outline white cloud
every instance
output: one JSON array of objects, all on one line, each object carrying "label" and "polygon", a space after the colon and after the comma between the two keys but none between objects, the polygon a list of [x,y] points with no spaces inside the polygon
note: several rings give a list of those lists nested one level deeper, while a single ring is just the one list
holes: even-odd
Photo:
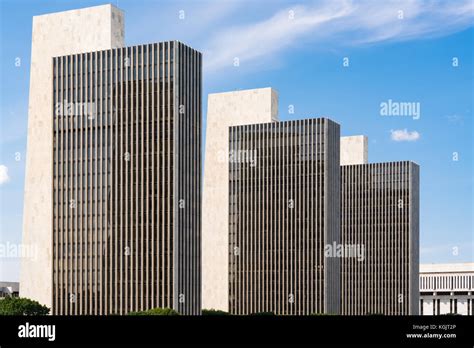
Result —
[{"label": "white cloud", "polygon": [[178,40],[201,51],[202,44],[208,41],[209,37],[218,30],[219,26],[228,24],[228,17],[233,16],[243,8],[248,8],[247,1],[237,0],[228,0],[224,1],[220,0],[178,1],[137,1],[137,6],[126,10],[126,15],[129,20],[126,25],[127,45],[134,44],[141,44],[144,42],[154,42],[172,40]]},{"label": "white cloud", "polygon": [[9,181],[10,179],[8,175],[8,167],[4,165],[0,165],[0,185],[2,185]]},{"label": "white cloud", "polygon": [[330,21],[346,15],[352,10],[345,1],[332,6],[320,7],[316,9],[310,9],[305,6],[296,6],[279,11],[269,18],[261,21],[234,27],[223,31],[211,39],[204,51],[206,55],[205,67],[211,70],[217,70],[223,67],[232,65],[235,57],[239,58],[242,65],[270,55],[273,55],[297,42],[299,38],[309,33],[314,29]]},{"label": "white cloud", "polygon": [[261,20],[230,27],[219,32],[207,41],[203,42],[205,57],[204,63],[207,70],[212,71],[232,66],[234,57],[238,57],[241,65],[252,63],[265,64],[279,56],[280,52],[293,47],[317,43],[322,48],[330,48],[335,45],[355,45],[368,44],[385,41],[399,41],[447,35],[471,26],[474,18],[474,2],[470,0],[448,1],[418,0],[384,1],[363,0],[359,1],[346,0],[332,1],[324,0],[312,5],[298,5],[280,10]]},{"label": "white cloud", "polygon": [[412,131],[410,132],[406,129],[402,129],[398,130],[391,130],[391,139],[394,141],[415,141],[419,139],[420,138],[420,134],[416,131]]}]

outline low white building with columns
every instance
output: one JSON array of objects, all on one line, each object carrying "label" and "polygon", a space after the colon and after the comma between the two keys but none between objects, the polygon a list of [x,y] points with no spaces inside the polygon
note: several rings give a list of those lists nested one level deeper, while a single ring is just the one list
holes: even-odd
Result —
[{"label": "low white building with columns", "polygon": [[473,315],[474,297],[474,263],[453,263],[449,264],[420,264],[420,315],[437,315],[450,314]]}]

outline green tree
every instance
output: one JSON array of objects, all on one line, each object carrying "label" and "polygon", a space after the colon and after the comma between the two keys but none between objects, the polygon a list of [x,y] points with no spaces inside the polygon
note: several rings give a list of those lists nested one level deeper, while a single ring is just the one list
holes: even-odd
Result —
[{"label": "green tree", "polygon": [[211,309],[203,309],[202,311],[202,315],[212,315],[223,316],[227,316],[231,314],[229,313],[221,310]]},{"label": "green tree", "polygon": [[49,313],[50,309],[36,301],[27,298],[13,297],[7,297],[0,300],[0,315],[46,315]]},{"label": "green tree", "polygon": [[144,311],[129,312],[128,315],[145,315],[143,316],[152,315],[179,315],[179,313],[173,309],[169,308],[155,308]]}]

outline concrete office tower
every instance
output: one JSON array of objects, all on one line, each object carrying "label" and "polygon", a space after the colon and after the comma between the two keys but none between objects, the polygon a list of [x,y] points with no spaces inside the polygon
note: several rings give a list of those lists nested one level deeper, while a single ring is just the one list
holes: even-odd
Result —
[{"label": "concrete office tower", "polygon": [[95,7],[37,16],[33,17],[30,82],[27,151],[26,158],[26,173],[24,195],[23,244],[37,252],[35,258],[26,257],[22,259],[21,272],[21,296],[34,299],[50,307],[52,306],[53,262],[52,240],[53,226],[53,153],[52,149],[53,135],[53,61],[51,57],[96,50],[102,50],[123,46],[124,24],[123,15],[120,10],[110,5],[104,5]]},{"label": "concrete office tower", "polygon": [[49,273],[53,314],[120,314],[157,307],[171,307],[184,314],[199,314],[201,295],[200,272],[200,205],[201,117],[201,54],[177,41],[122,48],[105,48],[84,53],[62,54],[52,59],[51,103],[54,107],[43,121],[51,126],[52,139],[44,151],[50,153],[52,174],[50,181],[43,182],[51,188],[52,200],[37,208],[33,213],[49,215],[53,224],[43,231],[50,245],[50,263],[40,273]]},{"label": "concrete office tower", "polygon": [[[342,165],[341,170],[341,239],[343,245],[362,246],[364,251],[364,258],[342,258],[341,285],[341,306],[342,314],[351,315],[377,314],[396,315],[418,314],[418,301],[419,295],[418,284],[419,250],[419,166],[411,161],[400,162]],[[366,153],[366,147],[353,147],[354,151],[362,150]],[[364,155],[352,156],[364,159]]]},{"label": "concrete office tower", "polygon": [[306,315],[314,313],[339,313],[340,293],[340,260],[336,257],[327,257],[325,250],[326,245],[340,244],[340,200],[339,125],[326,118],[235,126],[230,128],[229,209],[229,311],[234,314],[247,314],[259,312],[271,312],[284,315]]},{"label": "concrete office tower", "polygon": [[228,285],[229,273],[229,215],[228,211],[229,183],[229,127],[237,125],[261,123],[277,121],[278,113],[278,95],[276,91],[270,88],[255,89],[215,94],[209,94],[208,101],[204,179],[203,198],[202,245],[203,279],[202,308],[229,311],[229,289]]},{"label": "concrete office tower", "polygon": [[[179,42],[174,41],[56,57],[53,62],[54,84],[54,105],[59,105],[54,116],[53,160],[54,164],[53,215],[53,301],[54,314],[87,314],[124,313],[158,307],[171,307],[183,314],[199,314],[201,294],[200,273],[200,233],[201,85],[201,54]],[[63,106],[78,106],[71,116]],[[88,259],[90,264],[81,262]]]},{"label": "concrete office tower", "polygon": [[440,315],[447,314],[474,315],[474,263],[453,263],[449,264],[420,264],[420,315]]}]

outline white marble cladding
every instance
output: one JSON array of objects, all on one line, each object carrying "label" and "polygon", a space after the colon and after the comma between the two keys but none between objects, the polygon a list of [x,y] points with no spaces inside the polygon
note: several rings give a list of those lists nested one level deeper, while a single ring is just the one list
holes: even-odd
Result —
[{"label": "white marble cladding", "polygon": [[352,136],[341,137],[340,142],[340,164],[343,165],[368,164],[368,142],[367,137],[362,135]]}]

